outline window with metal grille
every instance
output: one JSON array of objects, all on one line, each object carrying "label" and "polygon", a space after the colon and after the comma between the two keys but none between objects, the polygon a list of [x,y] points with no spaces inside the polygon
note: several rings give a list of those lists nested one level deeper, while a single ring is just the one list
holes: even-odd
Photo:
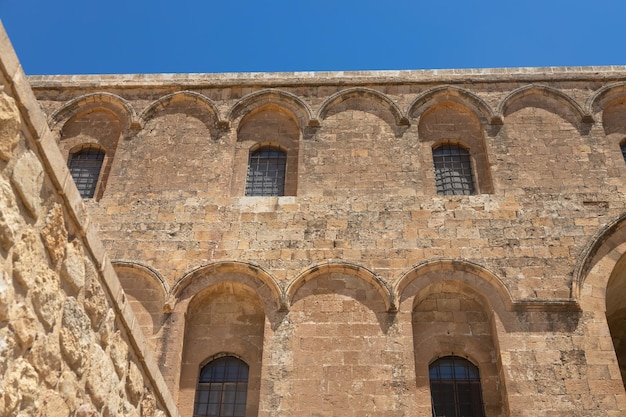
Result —
[{"label": "window with metal grille", "polygon": [[620,146],[623,158],[626,163],[626,139]]},{"label": "window with metal grille", "polygon": [[86,146],[75,152],[70,155],[68,165],[69,170],[82,198],[93,198],[95,192],[104,158],[104,152],[98,148],[93,146]]},{"label": "window with metal grille", "polygon": [[433,417],[485,417],[484,409],[478,368],[466,359],[454,356],[446,356],[437,360],[430,365],[429,372]]},{"label": "window with metal grille", "polygon": [[286,153],[279,149],[274,147],[265,147],[250,153],[247,175],[245,194],[247,196],[284,196],[286,161]]},{"label": "window with metal grille", "polygon": [[239,359],[231,356],[224,356],[210,362],[201,369],[199,380],[195,397],[194,410],[194,417],[245,417],[248,380],[248,365]]},{"label": "window with metal grille", "polygon": [[468,150],[456,144],[447,143],[438,147],[433,150],[433,159],[435,171],[436,188],[439,195],[470,195],[475,193],[472,169],[471,158]]}]

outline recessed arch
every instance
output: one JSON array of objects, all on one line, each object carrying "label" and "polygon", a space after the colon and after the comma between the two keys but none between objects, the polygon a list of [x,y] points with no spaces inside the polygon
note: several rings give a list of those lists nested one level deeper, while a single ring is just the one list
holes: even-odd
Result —
[{"label": "recessed arch", "polygon": [[135,126],[137,122],[137,115],[130,103],[121,97],[111,93],[103,92],[95,93],[83,95],[69,101],[50,115],[48,122],[51,130],[55,130],[73,117],[83,111],[92,108],[103,108],[113,112],[122,123],[125,131]]},{"label": "recessed arch", "polygon": [[[582,303],[584,294],[583,289],[586,286],[588,279],[591,286],[605,289],[608,283],[609,275],[623,254],[626,253],[626,212],[625,212],[596,232],[582,251],[574,271],[571,293],[571,297]],[[584,292],[589,294],[591,290]]]},{"label": "recessed arch", "polygon": [[148,121],[153,118],[158,111],[164,109],[171,104],[179,102],[186,101],[197,103],[201,107],[207,110],[215,118],[217,125],[222,125],[226,122],[221,119],[219,110],[213,102],[207,97],[199,93],[192,91],[180,91],[162,97],[150,104],[140,113],[139,118],[142,126]]},{"label": "recessed arch", "polygon": [[608,104],[618,99],[626,97],[626,82],[620,82],[607,85],[596,91],[587,101],[585,107],[586,112],[592,115],[597,113],[603,111]]},{"label": "recessed arch", "polygon": [[253,289],[264,302],[266,308],[284,309],[284,298],[278,282],[270,273],[258,265],[239,261],[220,261],[195,268],[182,276],[172,287],[168,303],[172,309],[177,302],[183,299],[191,298],[206,288],[218,283],[230,281],[242,283]]},{"label": "recessed arch", "polygon": [[[417,295],[430,285],[443,279],[461,282],[470,287],[487,301],[492,309],[500,314],[513,309],[513,300],[509,291],[497,275],[484,267],[469,261],[444,258],[421,262],[402,274],[395,284],[393,289],[394,299],[398,300],[398,308],[408,298]],[[411,286],[410,291],[406,290]]]},{"label": "recessed arch", "polygon": [[247,95],[234,104],[227,113],[225,118],[228,122],[232,123],[244,116],[258,107],[271,103],[288,110],[295,115],[296,119],[301,130],[306,126],[318,124],[314,121],[312,111],[309,105],[293,94],[279,89],[265,89]]},{"label": "recessed arch", "polygon": [[390,112],[398,126],[408,126],[409,122],[395,102],[386,95],[376,90],[363,87],[355,87],[339,91],[328,98],[321,104],[317,113],[317,119],[322,120],[326,118],[329,111],[335,106],[351,98],[363,98],[377,102]]},{"label": "recessed arch", "polygon": [[497,125],[502,124],[502,120],[499,114],[494,114],[490,106],[482,99],[471,92],[465,89],[453,86],[442,86],[432,88],[424,92],[414,99],[409,106],[407,114],[407,118],[420,118],[422,114],[430,108],[446,101],[450,101],[463,106],[470,110],[480,121],[485,129],[487,125]]},{"label": "recessed arch", "polygon": [[326,274],[333,273],[342,273],[359,278],[373,286],[381,296],[385,304],[386,309],[390,312],[396,311],[396,306],[391,293],[390,289],[385,282],[372,271],[362,266],[353,263],[342,261],[328,261],[328,262],[312,266],[302,272],[287,284],[285,288],[285,299],[288,303],[287,307],[290,306],[297,292],[306,282]]},{"label": "recessed arch", "polygon": [[166,311],[163,309],[169,292],[169,287],[161,275],[151,267],[137,262],[121,260],[112,261],[113,268],[117,275],[136,320],[151,348],[157,357],[163,349],[163,341],[162,337]]},{"label": "recessed arch", "polygon": [[[581,128],[581,123],[588,123],[593,122],[592,116],[588,115],[578,103],[568,95],[554,88],[542,85],[531,84],[519,88],[513,91],[500,102],[498,109],[498,114],[504,117],[521,108],[530,105],[525,101],[531,98],[536,98],[541,99],[539,106],[535,102],[529,106],[543,108],[558,115],[569,122],[580,130]],[[545,100],[546,98],[561,105],[551,105]]]},{"label": "recessed arch", "polygon": [[158,271],[147,265],[135,261],[119,260],[113,260],[111,262],[116,272],[127,270],[142,276],[155,283],[162,289],[164,298],[168,296],[170,291],[169,285]]}]

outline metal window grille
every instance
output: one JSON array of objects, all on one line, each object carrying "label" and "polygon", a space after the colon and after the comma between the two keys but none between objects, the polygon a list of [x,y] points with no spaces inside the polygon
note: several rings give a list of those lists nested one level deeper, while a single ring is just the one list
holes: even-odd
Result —
[{"label": "metal window grille", "polygon": [[104,158],[104,152],[97,148],[92,146],[87,146],[70,155],[68,163],[69,170],[82,198],[93,198],[96,188]]},{"label": "metal window grille", "polygon": [[435,171],[436,188],[439,195],[470,195],[475,193],[471,160],[469,152],[458,145],[447,143],[433,150],[433,159]]},{"label": "metal window grille", "polygon": [[246,363],[232,356],[225,356],[212,361],[201,369],[194,405],[194,417],[245,417],[249,368]]},{"label": "metal window grille", "polygon": [[626,141],[624,144],[623,142],[620,146],[623,158],[626,163]]},{"label": "metal window grille", "polygon": [[286,161],[286,154],[278,148],[262,148],[250,154],[247,175],[246,188],[245,192],[246,196],[284,196]]},{"label": "metal window grille", "polygon": [[429,372],[431,395],[433,411],[433,417],[485,417],[478,367],[465,359],[454,356],[447,356],[437,360],[430,365]]}]

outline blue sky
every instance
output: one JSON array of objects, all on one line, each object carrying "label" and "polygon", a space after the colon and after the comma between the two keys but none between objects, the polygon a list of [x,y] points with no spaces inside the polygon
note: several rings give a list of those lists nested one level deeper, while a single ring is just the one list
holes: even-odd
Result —
[{"label": "blue sky", "polygon": [[626,65],[626,0],[569,1],[553,0],[500,1],[486,0],[445,1],[303,0],[221,0],[109,0],[105,1],[73,0],[0,0],[0,16],[27,74],[251,72],[468,68],[536,66]]}]

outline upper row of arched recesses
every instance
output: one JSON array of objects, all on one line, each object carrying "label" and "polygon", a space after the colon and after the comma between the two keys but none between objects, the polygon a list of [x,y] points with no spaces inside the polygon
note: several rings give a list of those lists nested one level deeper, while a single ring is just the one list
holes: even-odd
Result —
[{"label": "upper row of arched recesses", "polygon": [[344,102],[354,99],[367,101],[387,113],[398,126],[409,126],[412,120],[418,120],[430,108],[444,102],[452,102],[465,107],[473,113],[486,129],[489,126],[502,124],[507,116],[524,107],[540,107],[557,114],[575,126],[592,123],[596,114],[603,111],[614,102],[626,97],[626,83],[616,83],[604,87],[596,91],[583,106],[567,94],[557,89],[545,85],[531,84],[514,90],[501,101],[495,110],[479,96],[464,88],[453,86],[440,86],[432,88],[420,94],[403,110],[387,95],[375,89],[362,87],[347,88],[330,96],[315,109],[299,97],[289,92],[277,89],[267,89],[251,93],[242,98],[226,111],[221,110],[212,100],[202,94],[191,91],[183,91],[170,94],[160,98],[147,106],[142,112],[137,113],[131,104],[122,97],[109,93],[94,93],[78,97],[65,104],[50,116],[49,123],[53,129],[62,124],[78,113],[95,106],[107,108],[118,116],[125,129],[140,129],[163,109],[175,103],[187,102],[195,104],[207,112],[217,128],[226,129],[232,126],[237,127],[243,117],[257,108],[270,104],[284,109],[293,115],[300,128],[320,126],[322,121]]},{"label": "upper row of arched recesses", "polygon": [[[286,282],[279,283],[271,273],[258,265],[239,261],[223,261],[211,263],[197,268],[187,273],[174,284],[170,289],[162,285],[162,281],[158,274],[154,276],[155,286],[163,289],[162,299],[166,300],[165,311],[173,311],[178,303],[190,300],[206,289],[222,282],[234,282],[245,285],[256,292],[265,305],[266,312],[275,311],[288,311],[303,286],[309,282],[328,275],[338,275],[355,278],[364,282],[376,291],[388,312],[409,311],[427,295],[430,287],[443,280],[453,282],[478,294],[483,302],[499,315],[518,310],[577,308],[576,301],[557,301],[553,306],[546,302],[515,301],[501,279],[488,269],[471,262],[453,259],[437,259],[415,265],[401,275],[392,287],[388,284],[373,271],[363,266],[343,261],[329,261],[308,268]],[[114,262],[115,269],[129,269],[129,262]],[[137,270],[141,271],[144,276],[150,268],[138,266]]]}]

